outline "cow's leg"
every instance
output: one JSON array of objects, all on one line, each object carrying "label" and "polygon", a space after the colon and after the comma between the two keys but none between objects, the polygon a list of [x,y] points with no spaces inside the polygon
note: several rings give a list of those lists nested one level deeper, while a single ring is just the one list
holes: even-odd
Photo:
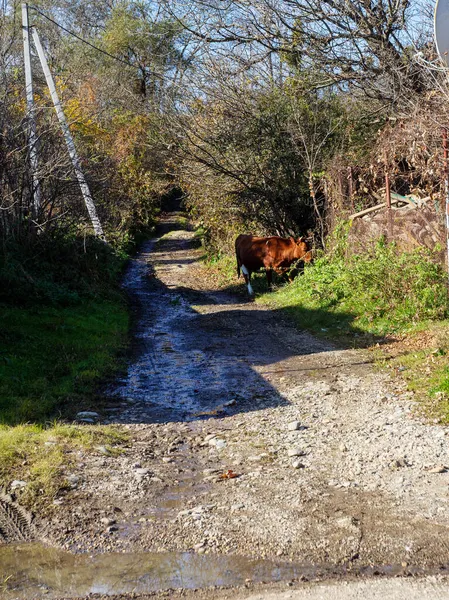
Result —
[{"label": "cow's leg", "polygon": [[271,293],[272,289],[272,269],[267,268],[266,270],[266,274],[268,286],[268,289]]},{"label": "cow's leg", "polygon": [[253,288],[252,288],[250,280],[251,276],[251,272],[248,270],[246,266],[242,264],[241,269],[244,276],[245,281],[247,285],[248,291],[249,296],[253,296],[254,294]]}]

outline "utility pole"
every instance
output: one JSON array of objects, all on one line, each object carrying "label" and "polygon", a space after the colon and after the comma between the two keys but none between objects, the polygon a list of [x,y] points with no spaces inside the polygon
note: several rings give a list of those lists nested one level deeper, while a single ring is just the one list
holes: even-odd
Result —
[{"label": "utility pole", "polygon": [[32,218],[37,219],[40,211],[42,198],[40,182],[37,175],[38,167],[38,156],[37,139],[33,90],[31,63],[30,41],[29,30],[28,5],[23,2],[21,6],[22,12],[22,22],[24,55],[25,81],[27,112],[27,123],[28,131],[27,136],[28,140],[29,156],[32,179]]},{"label": "utility pole", "polygon": [[86,207],[90,217],[95,234],[100,237],[104,238],[103,230],[97,214],[95,205],[87,183],[82,170],[80,162],[72,136],[60,101],[57,92],[39,36],[35,28],[33,28],[32,33],[34,42],[42,67],[46,80],[67,146],[68,150],[80,187]]}]

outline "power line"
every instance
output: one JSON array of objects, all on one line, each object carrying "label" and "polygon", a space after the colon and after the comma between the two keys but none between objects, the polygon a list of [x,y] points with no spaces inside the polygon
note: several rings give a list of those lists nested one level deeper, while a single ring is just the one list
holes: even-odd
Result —
[{"label": "power line", "polygon": [[[70,35],[99,52],[107,56],[112,59],[121,63],[133,69],[137,69],[137,67],[131,63],[115,55],[111,54],[105,50],[93,44],[87,40],[81,37],[74,32],[68,29],[44,13],[36,7],[32,5],[29,5],[32,9],[42,16],[50,22]],[[149,71],[151,75],[162,80],[165,80],[165,77],[153,71]]]}]

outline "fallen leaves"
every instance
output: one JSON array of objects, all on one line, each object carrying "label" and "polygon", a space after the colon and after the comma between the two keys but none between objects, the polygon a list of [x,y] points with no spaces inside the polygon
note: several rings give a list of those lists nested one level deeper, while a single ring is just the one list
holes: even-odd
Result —
[{"label": "fallen leaves", "polygon": [[237,478],[241,475],[235,473],[235,472],[230,469],[224,473],[218,476],[220,480],[233,479]]}]

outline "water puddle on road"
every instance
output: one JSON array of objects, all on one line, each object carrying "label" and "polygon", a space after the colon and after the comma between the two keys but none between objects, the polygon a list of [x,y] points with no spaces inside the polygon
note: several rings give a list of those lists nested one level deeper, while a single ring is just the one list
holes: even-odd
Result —
[{"label": "water puddle on road", "polygon": [[95,593],[107,595],[126,593],[145,593],[176,588],[203,588],[211,586],[243,585],[248,578],[255,582],[271,582],[296,579],[302,575],[314,576],[314,567],[300,567],[292,563],[273,562],[266,560],[250,559],[239,556],[206,555],[184,552],[163,553],[103,554],[72,554],[36,543],[0,546],[0,595],[3,600],[60,597],[73,598]]},{"label": "water puddle on road", "polygon": [[20,600],[64,598],[78,598],[93,594],[110,595],[132,593],[142,594],[173,589],[197,589],[215,586],[239,586],[250,580],[254,583],[266,583],[299,580],[327,580],[351,576],[373,577],[378,576],[422,576],[432,574],[448,575],[448,568],[429,569],[410,566],[405,569],[400,565],[394,565],[361,567],[303,564],[249,558],[235,555],[203,555],[191,552],[137,553],[73,554],[36,543],[24,543],[0,546],[0,596],[2,600]]}]

